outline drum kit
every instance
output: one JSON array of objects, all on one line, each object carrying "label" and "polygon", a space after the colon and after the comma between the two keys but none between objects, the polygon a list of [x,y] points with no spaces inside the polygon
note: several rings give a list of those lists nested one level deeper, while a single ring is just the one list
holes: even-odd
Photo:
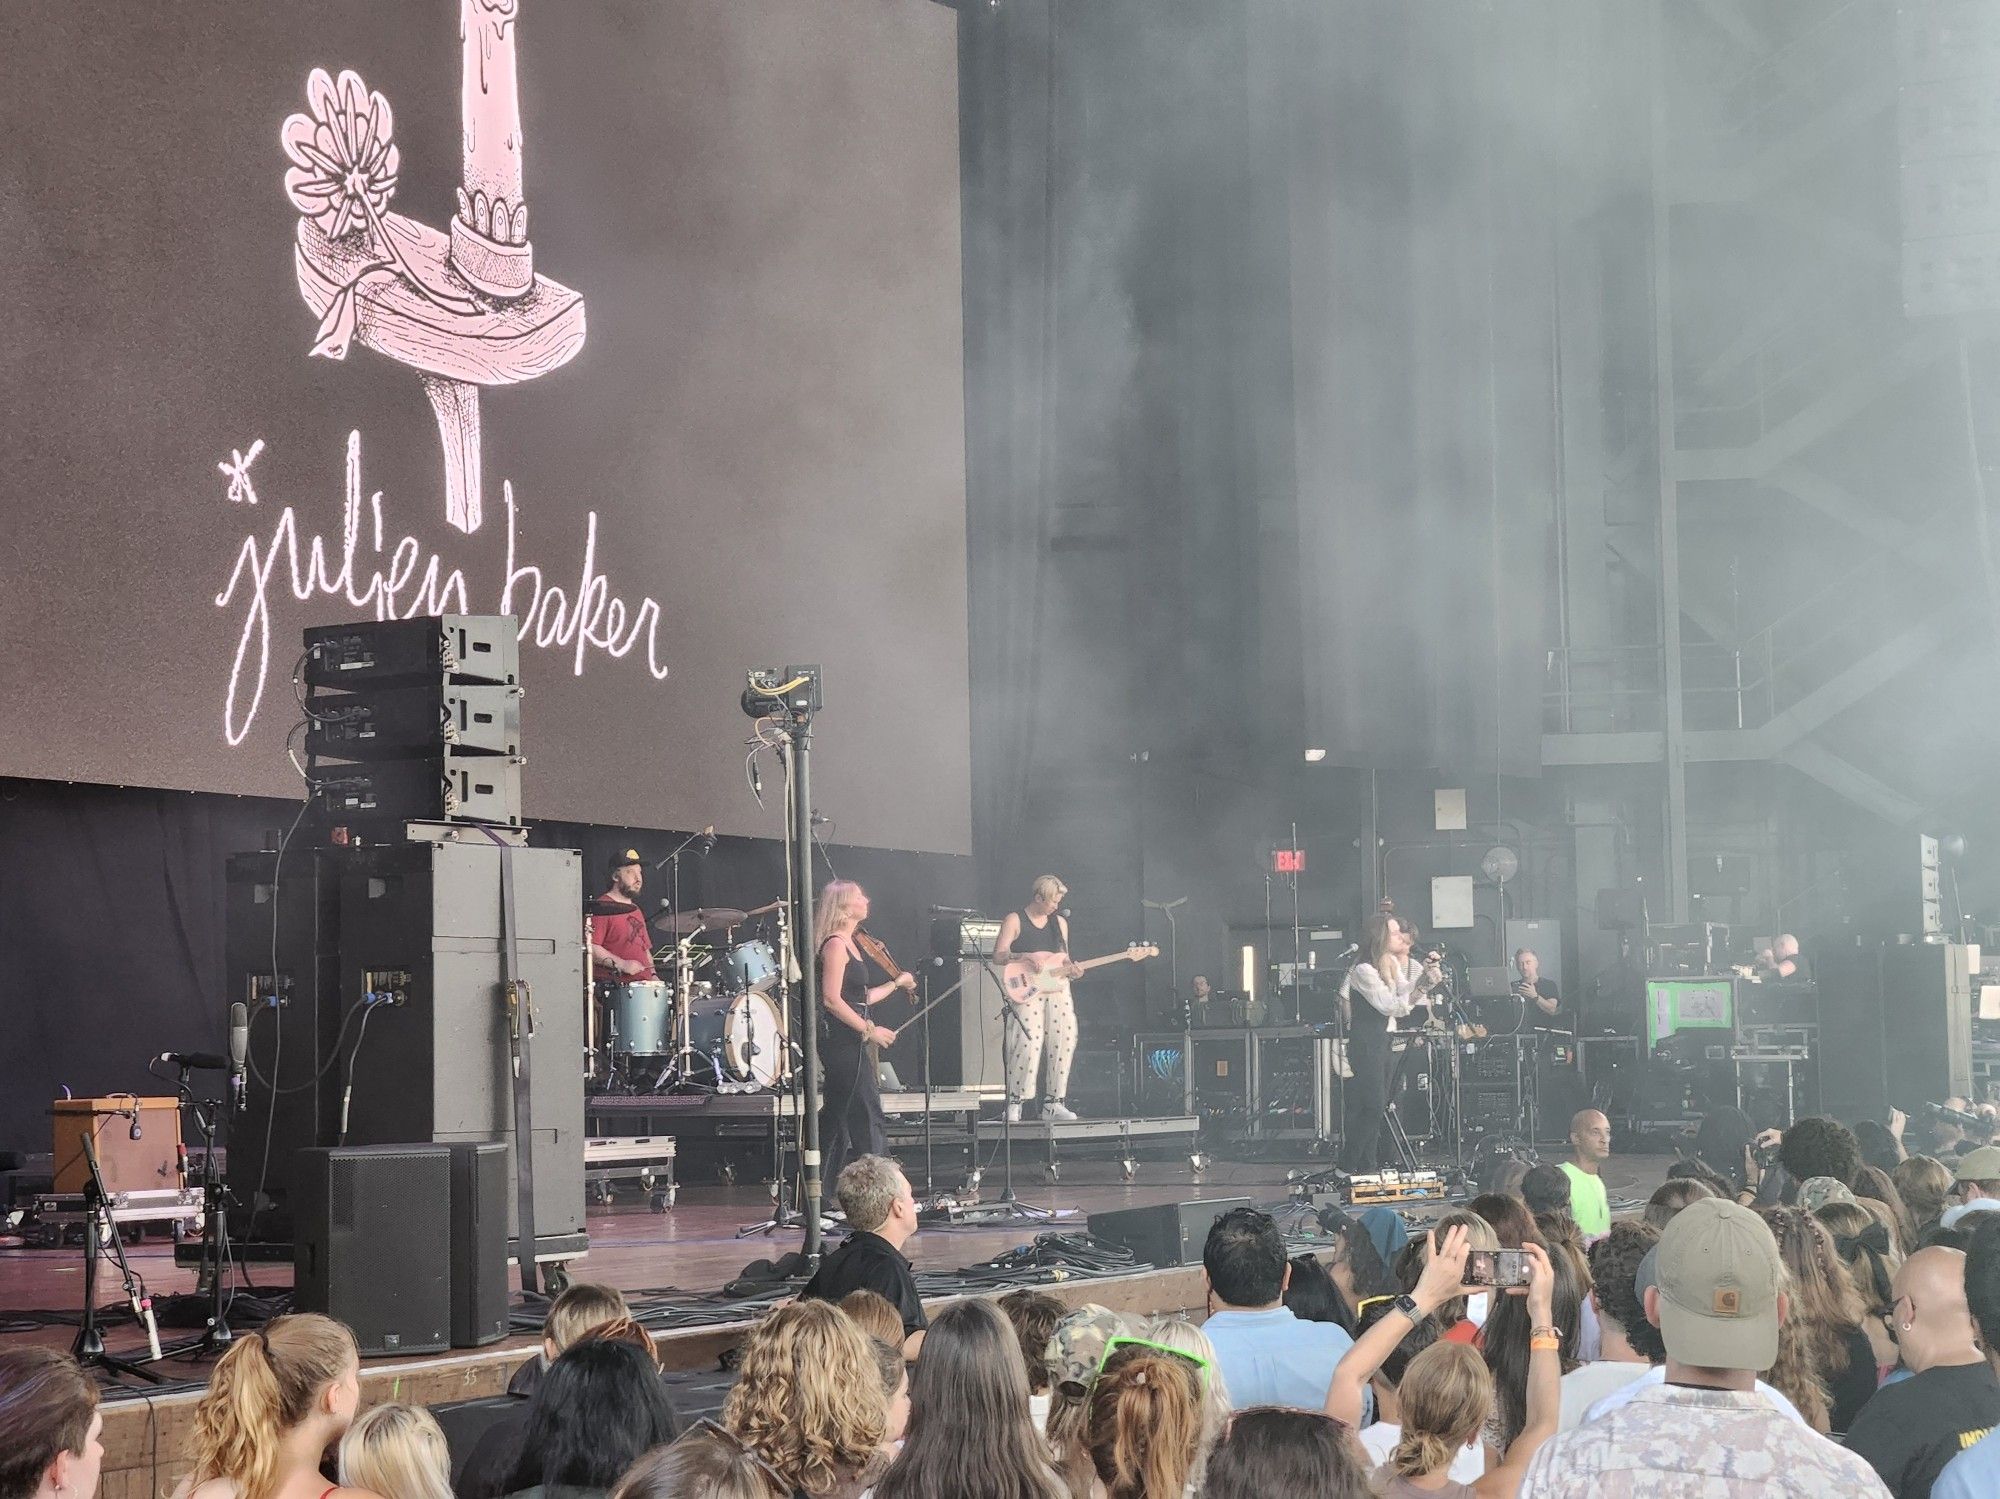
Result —
[{"label": "drum kit", "polygon": [[[779,955],[790,951],[787,908],[780,900],[752,910],[713,908],[663,913],[652,920],[654,931],[668,940],[653,954],[655,969],[672,977],[594,984],[598,1045],[592,1057],[592,1079],[612,1092],[752,1092],[788,1088],[796,1058],[789,1036],[790,984]],[[777,944],[757,934],[753,923],[776,917]]]}]

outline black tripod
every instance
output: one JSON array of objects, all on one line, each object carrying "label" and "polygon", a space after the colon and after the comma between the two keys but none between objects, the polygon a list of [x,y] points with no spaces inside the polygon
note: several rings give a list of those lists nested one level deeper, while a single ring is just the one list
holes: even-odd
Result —
[{"label": "black tripod", "polygon": [[156,1384],[164,1382],[163,1377],[140,1365],[108,1354],[97,1318],[96,1299],[97,1266],[101,1251],[100,1240],[109,1246],[120,1271],[125,1292],[136,1319],[147,1328],[153,1358],[160,1357],[157,1334],[152,1324],[150,1300],[144,1293],[124,1251],[119,1229],[103,1180],[94,1143],[88,1130],[80,1137],[89,1175],[84,1188],[85,1227],[85,1252],[82,1321],[72,1351],[82,1367],[96,1367]]},{"label": "black tripod", "polygon": [[178,1088],[182,1112],[192,1114],[202,1139],[203,1159],[201,1186],[203,1197],[202,1255],[198,1271],[197,1290],[207,1292],[209,1303],[203,1335],[194,1346],[204,1352],[225,1350],[235,1337],[227,1322],[229,1296],[227,1282],[233,1260],[227,1225],[226,1196],[220,1177],[216,1143],[223,1105],[215,1101],[198,1102],[193,1099],[189,1078],[190,1067],[183,1061]]}]

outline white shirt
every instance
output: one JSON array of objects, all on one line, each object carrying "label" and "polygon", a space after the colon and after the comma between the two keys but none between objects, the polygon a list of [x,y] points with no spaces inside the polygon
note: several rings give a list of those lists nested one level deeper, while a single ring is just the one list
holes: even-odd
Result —
[{"label": "white shirt", "polygon": [[1603,1399],[1649,1373],[1652,1366],[1645,1363],[1624,1361],[1598,1361],[1585,1363],[1561,1377],[1558,1431],[1568,1431],[1582,1423],[1587,1412]]},{"label": "white shirt", "polygon": [[[1588,1408],[1579,1424],[1593,1422],[1631,1402],[1642,1390],[1663,1386],[1665,1382],[1665,1366],[1650,1366],[1643,1374],[1604,1397]],[[1793,1404],[1777,1390],[1759,1379],[1754,1387],[1756,1393],[1766,1398],[1778,1411],[1809,1430],[1809,1426]]]},{"label": "white shirt", "polygon": [[[1361,1443],[1377,1467],[1387,1462],[1401,1435],[1401,1424],[1379,1421],[1364,1428],[1358,1433]],[[1469,1485],[1477,1482],[1485,1473],[1485,1458],[1480,1439],[1476,1437],[1456,1454],[1448,1472],[1449,1480]]]},{"label": "white shirt", "polygon": [[1394,1030],[1396,1019],[1409,1015],[1415,1006],[1415,991],[1424,974],[1421,965],[1405,959],[1402,980],[1391,983],[1371,963],[1356,963],[1350,969],[1340,991],[1351,998],[1355,993],[1389,1020],[1388,1029]]}]

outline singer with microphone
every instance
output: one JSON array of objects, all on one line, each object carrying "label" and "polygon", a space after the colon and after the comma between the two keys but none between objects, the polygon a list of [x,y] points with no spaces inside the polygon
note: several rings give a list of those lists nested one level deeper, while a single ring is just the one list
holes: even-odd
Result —
[{"label": "singer with microphone", "polygon": [[[1069,1123],[1078,1117],[1064,1102],[1078,1034],[1073,1001],[1065,984],[1058,991],[1007,1003],[1004,1034],[1008,1122],[1021,1122],[1023,1101],[1035,1094],[1038,1074],[1046,1061],[1041,1119]],[[1032,958],[1046,971],[1074,980],[1082,971],[1071,957],[1067,914],[1060,906],[1069,889],[1056,875],[1043,874],[1031,883],[1031,899],[1023,909],[1007,913],[997,936],[993,958],[1000,967],[1017,958]]]},{"label": "singer with microphone", "polygon": [[644,866],[638,851],[629,848],[608,860],[608,885],[604,892],[587,904],[594,981],[614,984],[629,980],[645,980],[655,978],[651,935],[643,912],[637,902],[644,885]]},{"label": "singer with microphone", "polygon": [[1343,1089],[1343,1130],[1340,1166],[1350,1173],[1374,1172],[1379,1167],[1392,1056],[1390,1038],[1398,1020],[1409,1015],[1442,981],[1441,967],[1433,961],[1418,965],[1411,961],[1412,933],[1394,916],[1379,910],[1368,917],[1363,928],[1363,958],[1352,966],[1339,992],[1348,1010],[1348,1059],[1353,1075]]}]

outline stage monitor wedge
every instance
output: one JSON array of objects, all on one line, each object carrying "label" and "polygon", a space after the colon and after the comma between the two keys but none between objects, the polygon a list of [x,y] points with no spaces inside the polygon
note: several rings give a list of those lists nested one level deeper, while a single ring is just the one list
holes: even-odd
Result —
[{"label": "stage monitor wedge", "polygon": [[1087,1228],[1088,1234],[1130,1250],[1138,1260],[1162,1268],[1200,1263],[1207,1235],[1216,1219],[1229,1211],[1253,1205],[1249,1197],[1226,1198],[1178,1202],[1089,1214]]}]

